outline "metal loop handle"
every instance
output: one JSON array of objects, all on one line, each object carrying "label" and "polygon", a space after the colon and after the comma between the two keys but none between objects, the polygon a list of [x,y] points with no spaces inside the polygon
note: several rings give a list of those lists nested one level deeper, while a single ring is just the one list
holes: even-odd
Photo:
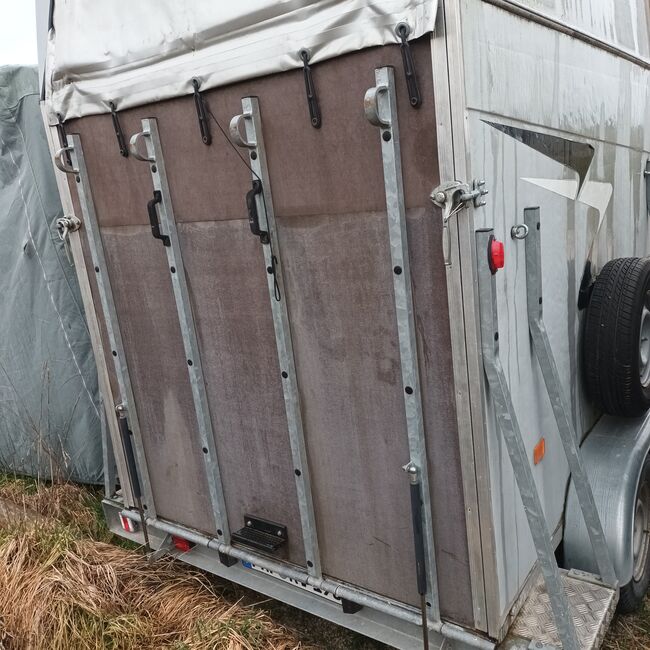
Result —
[{"label": "metal loop handle", "polygon": [[[139,145],[140,141],[144,136],[148,136],[150,134],[146,131],[142,131],[134,134],[130,139],[129,148],[130,152],[135,159],[142,161],[151,163],[155,162],[155,158],[151,157],[147,154],[143,156],[140,152]],[[146,151],[146,144],[145,149]]]},{"label": "metal loop handle", "polygon": [[74,168],[72,165],[68,165],[64,158],[68,152],[73,150],[73,146],[66,146],[59,149],[54,156],[54,162],[56,167],[61,171],[67,174],[77,174],[80,170]]},{"label": "metal loop handle", "polygon": [[523,240],[527,237],[529,232],[529,228],[527,224],[523,223],[514,225],[511,229],[511,239]]},{"label": "metal loop handle", "polygon": [[230,136],[234,143],[241,147],[254,149],[258,144],[255,142],[248,141],[244,135],[242,135],[242,125],[245,119],[251,116],[244,114],[240,114],[233,117],[230,122],[229,129]]},{"label": "metal loop handle", "polygon": [[373,125],[381,127],[389,127],[391,126],[390,122],[382,118],[379,113],[379,94],[388,92],[387,86],[382,85],[367,89],[364,99],[364,110],[366,117]]}]

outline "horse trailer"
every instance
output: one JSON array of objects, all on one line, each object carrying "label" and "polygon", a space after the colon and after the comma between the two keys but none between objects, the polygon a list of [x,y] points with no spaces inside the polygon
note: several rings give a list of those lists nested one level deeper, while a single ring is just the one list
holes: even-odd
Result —
[{"label": "horse trailer", "polygon": [[599,648],[614,612],[638,608],[650,583],[650,233],[650,12],[646,0],[295,0],[280,3],[148,2],[74,3],[59,1],[39,12],[48,39],[42,55],[43,114],[65,214],[56,223],[78,274],[105,407],[105,514],[112,531],[128,539],[398,648]]}]

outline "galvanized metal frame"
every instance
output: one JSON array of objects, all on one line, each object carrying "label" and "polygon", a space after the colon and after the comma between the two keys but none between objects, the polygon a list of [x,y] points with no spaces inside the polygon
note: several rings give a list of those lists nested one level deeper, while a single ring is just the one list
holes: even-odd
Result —
[{"label": "galvanized metal frame", "polygon": [[413,303],[403,185],[399,131],[393,67],[384,67],[375,70],[376,86],[367,91],[364,100],[366,116],[371,123],[379,127],[383,165],[390,250],[404,400],[410,460],[420,473],[427,579],[427,602],[429,606],[429,615],[432,620],[440,620],[438,585],[432,513],[418,361],[417,343]]},{"label": "galvanized metal frame", "polygon": [[484,368],[490,389],[497,425],[501,432],[511,461],[514,474],[523,504],[553,613],[564,650],[579,650],[575,627],[570,611],[569,603],[555,558],[553,544],[526,451],[504,372],[499,357],[499,337],[495,278],[488,264],[488,250],[493,234],[493,229],[481,229],[476,232],[476,250],[480,313],[481,336]]},{"label": "galvanized metal frame", "polygon": [[[492,493],[486,427],[484,417],[484,390],[479,345],[479,329],[476,305],[478,301],[474,269],[474,209],[460,211],[448,224],[451,245],[450,264],[446,266],[451,342],[462,475],[464,491],[475,626],[498,638],[503,631],[495,531],[492,510]],[[467,155],[467,128],[460,7],[458,3],[440,0],[431,47],[440,181],[470,178]]]},{"label": "galvanized metal frame", "polygon": [[[128,414],[130,427],[134,436],[139,475],[144,497],[143,506],[152,517],[157,516],[142,439],[138,416],[116,309],[98,221],[93,200],[91,187],[80,138],[78,135],[67,135],[67,146],[59,150],[54,158],[56,166],[65,173],[74,176],[77,183],[77,191],[82,213],[82,221],[85,226],[92,264],[96,274],[97,286],[100,299],[115,371],[119,387],[121,403]],[[70,156],[71,166],[67,165],[65,158],[66,151]]]},{"label": "galvanized metal frame", "polygon": [[[246,549],[229,546],[221,540],[168,521],[152,519],[147,516],[147,524],[154,539],[162,540],[165,535],[174,535],[194,543],[199,551],[209,553],[209,566],[199,565],[216,574],[275,597],[284,602],[292,602],[296,607],[307,609],[305,602],[313,602],[314,598],[320,606],[315,613],[350,628],[359,630],[362,634],[369,635],[376,622],[391,629],[400,628],[405,624],[410,628],[408,644],[395,647],[412,648],[422,648],[420,611],[414,607],[348,584],[333,578],[316,577],[299,567],[256,554]],[[433,646],[441,650],[448,647],[447,639],[460,649],[473,648],[480,650],[495,650],[495,642],[455,624],[444,621],[429,622],[429,630],[440,637],[430,637]],[[119,523],[119,517],[125,517],[137,522],[141,521],[138,512],[123,509],[119,500],[103,499],[103,508],[111,529],[116,534],[136,542],[141,542],[141,534],[126,533]],[[216,557],[220,553],[239,559],[243,565],[254,564],[262,570],[258,576],[264,576],[265,587],[255,580],[255,585],[250,585],[241,571],[242,566],[238,563],[226,568]],[[322,596],[314,594],[313,588],[361,606],[361,610],[355,614],[346,614],[342,617],[338,616],[342,609],[331,612],[331,601]],[[286,592],[282,591],[282,595],[274,596],[284,583],[277,578],[291,581],[292,592],[299,591],[301,596],[292,600],[286,597]],[[194,549],[188,553],[183,554],[183,560],[192,564],[196,557]],[[353,624],[355,619],[361,622],[359,627]],[[305,587],[313,589],[306,592]]]},{"label": "galvanized metal frame", "polygon": [[243,97],[242,102],[242,113],[232,118],[230,125],[231,138],[239,146],[248,150],[252,180],[262,182],[262,192],[255,197],[261,230],[269,233],[269,243],[262,244],[278,354],[295,479],[308,574],[319,578],[322,574],[321,563],[311,487],[310,474],[305,442],[300,398],[297,380],[286,293],[283,277],[281,249],[278,237],[262,129],[259,103],[257,97]]},{"label": "galvanized metal frame", "polygon": [[[182,338],[201,444],[210,500],[218,536],[226,543],[230,543],[230,531],[213,427],[192,307],[166,172],[163,153],[156,118],[147,118],[142,120],[142,131],[132,136],[130,144],[132,154],[138,159],[148,163],[154,190],[160,191],[161,197],[158,209],[162,233],[168,236],[170,245],[162,247],[166,253]],[[146,156],[138,149],[141,140],[145,142]]]},{"label": "galvanized metal frame", "polygon": [[527,298],[527,304],[529,328],[535,353],[537,357],[572,476],[572,479],[597,562],[601,578],[606,584],[613,587],[617,586],[617,579],[590,484],[578,446],[578,439],[569,411],[543,318],[541,238],[541,224],[539,214],[539,207],[524,209],[524,222],[528,229],[525,239]]},{"label": "galvanized metal frame", "polygon": [[[67,241],[78,282],[91,344],[97,368],[99,390],[104,402],[112,406],[115,402],[110,383],[95,304],[91,289],[84,257],[79,230],[73,230],[68,233]],[[110,438],[117,467],[118,476],[127,475],[124,453],[121,446],[116,414],[111,407],[105,414]],[[67,174],[63,172],[53,164],[55,178],[64,215],[73,215],[74,208]],[[41,115],[50,152],[53,158],[60,147],[56,126],[49,126],[45,106],[41,103]],[[129,506],[135,505],[128,477],[121,481],[122,498]]]}]

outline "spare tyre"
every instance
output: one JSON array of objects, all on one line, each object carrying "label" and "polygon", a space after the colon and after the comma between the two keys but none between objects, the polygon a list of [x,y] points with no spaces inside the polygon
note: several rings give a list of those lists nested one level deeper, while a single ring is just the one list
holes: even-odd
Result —
[{"label": "spare tyre", "polygon": [[631,417],[642,415],[650,408],[650,295],[650,258],[617,258],[607,263],[596,278],[587,309],[585,328],[583,340],[583,356],[587,390],[590,397],[608,414]]}]

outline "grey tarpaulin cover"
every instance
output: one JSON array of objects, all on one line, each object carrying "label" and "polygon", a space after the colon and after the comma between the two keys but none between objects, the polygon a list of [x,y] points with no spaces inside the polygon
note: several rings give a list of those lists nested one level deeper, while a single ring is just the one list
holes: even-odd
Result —
[{"label": "grey tarpaulin cover", "polygon": [[38,73],[34,67],[0,67],[0,463],[0,470],[45,477],[69,478],[85,482],[100,482],[102,475],[102,457],[96,370],[75,273],[56,230],[56,219],[62,216],[60,203],[39,107]]}]

